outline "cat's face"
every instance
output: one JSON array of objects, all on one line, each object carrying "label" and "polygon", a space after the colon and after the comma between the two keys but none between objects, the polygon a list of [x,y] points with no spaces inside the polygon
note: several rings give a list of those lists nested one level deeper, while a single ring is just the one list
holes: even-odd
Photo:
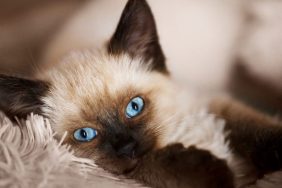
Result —
[{"label": "cat's face", "polygon": [[116,30],[108,44],[107,53],[97,54],[90,52],[75,52],[58,65],[48,72],[45,81],[31,81],[4,76],[0,76],[0,96],[5,99],[0,102],[0,107],[10,116],[18,115],[23,116],[33,111],[41,113],[50,119],[53,128],[59,138],[66,132],[68,133],[64,141],[69,144],[78,156],[87,157],[93,159],[102,167],[118,174],[127,172],[134,168],[139,158],[147,152],[156,148],[162,144],[162,136],[167,127],[177,123],[174,117],[175,111],[180,111],[175,99],[177,91],[168,79],[165,63],[165,59],[159,44],[153,16],[145,0],[129,0],[124,10]]},{"label": "cat's face", "polygon": [[160,137],[165,125],[172,123],[170,117],[176,107],[173,100],[174,88],[167,76],[157,71],[152,71],[138,59],[133,60],[126,56],[122,56],[116,57],[95,55],[89,52],[75,53],[65,60],[61,66],[57,67],[49,73],[50,93],[43,100],[45,105],[42,109],[45,115],[51,118],[53,127],[60,138],[66,131],[68,132],[65,142],[71,145],[77,155],[94,159],[96,163],[106,169],[116,173],[122,173],[129,170],[135,166],[141,156],[147,152],[159,146],[160,142]]}]

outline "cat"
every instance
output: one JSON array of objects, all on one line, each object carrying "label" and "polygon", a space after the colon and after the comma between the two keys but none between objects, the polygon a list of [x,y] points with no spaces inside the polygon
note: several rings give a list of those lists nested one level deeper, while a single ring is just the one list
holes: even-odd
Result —
[{"label": "cat", "polygon": [[42,114],[49,119],[57,137],[61,138],[68,131],[63,143],[71,145],[76,155],[93,159],[101,167],[115,174],[121,174],[134,179],[146,185],[156,187],[240,187],[254,183],[259,178],[268,173],[281,169],[282,165],[282,130],[281,123],[227,97],[216,99],[208,97],[202,97],[191,91],[184,91],[171,80],[165,62],[165,56],[160,45],[154,18],[149,6],[145,0],[129,0],[124,9],[117,27],[107,46],[107,53],[88,50],[73,52],[58,64],[48,70],[37,80],[32,80],[4,75],[0,75],[0,108],[10,117],[24,117],[30,113]]}]

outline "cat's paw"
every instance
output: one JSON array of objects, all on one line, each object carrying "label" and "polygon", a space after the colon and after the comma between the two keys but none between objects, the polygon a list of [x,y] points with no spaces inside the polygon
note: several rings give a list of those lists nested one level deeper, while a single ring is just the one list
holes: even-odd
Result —
[{"label": "cat's paw", "polygon": [[140,162],[137,168],[129,176],[138,180],[148,186],[158,188],[217,188],[221,187],[228,188],[234,188],[233,181],[233,176],[225,161],[217,158],[210,153],[209,151],[198,149],[194,147],[185,148],[182,144],[173,144],[147,154]]},{"label": "cat's paw", "polygon": [[187,187],[200,188],[207,187],[212,188],[221,187],[230,188],[234,187],[232,174],[225,161],[217,158],[208,151],[198,149],[194,147],[185,148],[182,144],[173,144],[161,149],[157,151],[154,157],[155,162],[159,164],[163,169],[166,173],[167,179],[170,179],[170,176],[176,182],[172,183],[177,186],[174,187]]}]

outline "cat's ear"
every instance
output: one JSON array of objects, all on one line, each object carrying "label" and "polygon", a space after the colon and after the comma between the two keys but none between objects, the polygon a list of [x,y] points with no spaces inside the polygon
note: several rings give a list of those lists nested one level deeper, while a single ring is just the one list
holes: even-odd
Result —
[{"label": "cat's ear", "polygon": [[159,71],[163,72],[167,72],[165,64],[165,58],[160,45],[155,22],[153,15],[149,6],[145,0],[129,0],[124,9],[115,32],[110,41],[108,47],[108,52],[111,54],[120,54],[125,53],[129,54],[133,58],[138,57],[143,59],[145,63],[151,63],[152,68]]},{"label": "cat's ear", "polygon": [[48,91],[49,84],[42,81],[36,81],[25,79],[8,76],[0,74],[0,110],[4,112],[6,115],[12,119],[16,116],[20,118],[25,117],[32,112],[37,114],[41,114],[41,107],[43,103],[41,99]]}]

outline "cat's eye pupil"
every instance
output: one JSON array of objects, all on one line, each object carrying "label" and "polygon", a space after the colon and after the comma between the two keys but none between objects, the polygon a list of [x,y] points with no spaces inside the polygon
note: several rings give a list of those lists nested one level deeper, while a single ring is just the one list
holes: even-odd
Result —
[{"label": "cat's eye pupil", "polygon": [[87,138],[87,132],[86,131],[82,129],[80,132],[80,136],[83,138]]},{"label": "cat's eye pupil", "polygon": [[138,111],[139,107],[138,109],[138,104],[134,102],[132,102],[132,108],[136,111]]}]

